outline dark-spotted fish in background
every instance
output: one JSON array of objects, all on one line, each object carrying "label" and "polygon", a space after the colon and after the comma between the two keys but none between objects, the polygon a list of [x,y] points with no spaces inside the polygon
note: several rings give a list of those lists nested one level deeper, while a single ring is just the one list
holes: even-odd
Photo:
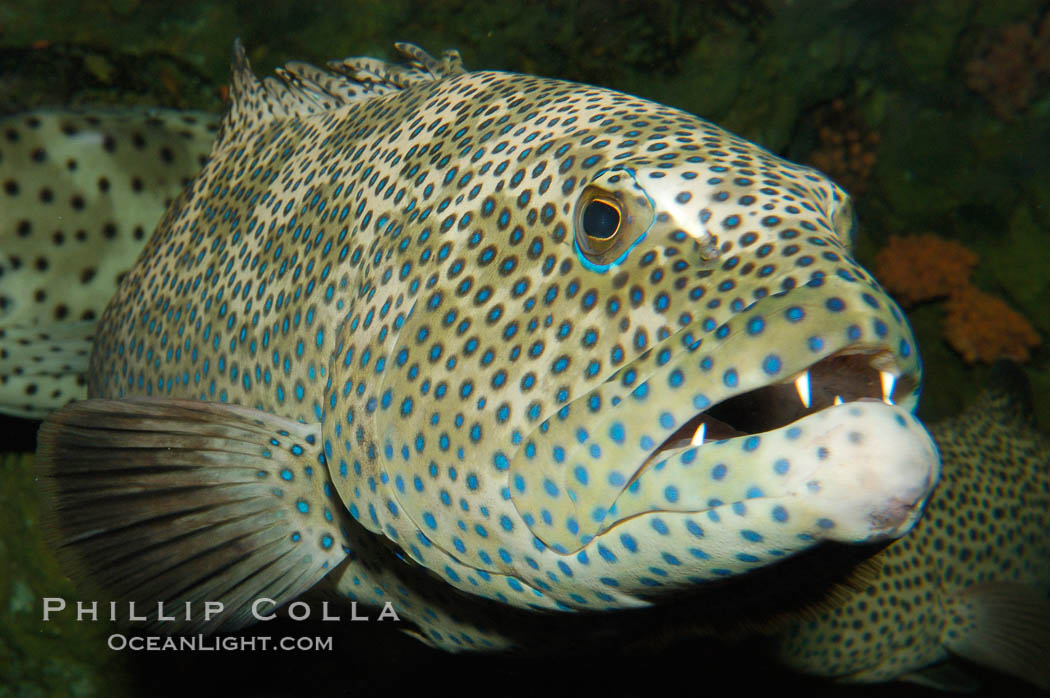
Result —
[{"label": "dark-spotted fish in background", "polygon": [[870,585],[811,621],[796,624],[782,636],[779,653],[788,665],[800,671],[861,683],[904,679],[947,690],[963,690],[974,687],[963,671],[946,661],[954,654],[1017,676],[1050,690],[1050,444],[1033,428],[1029,389],[1020,369],[1012,364],[997,365],[991,386],[961,415],[930,426],[943,458],[942,478],[913,532],[888,546],[877,558],[882,568]]},{"label": "dark-spotted fish in background", "polygon": [[896,305],[851,257],[852,205],[840,187],[812,169],[791,164],[691,114],[609,90],[521,74],[464,71],[454,51],[437,60],[411,45],[399,45],[407,66],[360,58],[330,63],[329,71],[294,62],[260,83],[236,48],[232,104],[206,168],[168,211],[102,317],[91,358],[87,399],[51,415],[40,433],[39,458],[63,552],[82,577],[151,608],[158,602],[222,601],[227,614],[157,627],[196,630],[234,629],[252,621],[248,605],[259,596],[286,602],[319,582],[342,598],[377,606],[390,601],[421,639],[448,650],[503,647],[524,641],[502,612],[611,610],[644,607],[777,562],[821,543],[889,540],[910,530],[938,476],[939,458],[927,432],[912,415],[921,375],[911,330]]},{"label": "dark-spotted fish in background", "polygon": [[42,110],[0,118],[0,383],[0,413],[39,418],[72,400],[86,397],[86,372],[95,322],[115,292],[120,278],[128,271],[169,204],[199,170],[214,141],[219,117],[200,112],[137,108],[82,111]]}]

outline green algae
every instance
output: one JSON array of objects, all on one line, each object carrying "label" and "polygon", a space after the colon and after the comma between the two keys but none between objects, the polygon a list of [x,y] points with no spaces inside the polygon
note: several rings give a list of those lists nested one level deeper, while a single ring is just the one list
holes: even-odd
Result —
[{"label": "green algae", "polygon": [[108,622],[78,622],[74,612],[55,613],[46,623],[43,619],[43,598],[63,598],[71,610],[80,597],[69,579],[65,577],[39,526],[40,514],[33,477],[32,454],[9,454],[0,458],[0,532],[0,614],[0,696],[36,697],[124,695],[128,689],[124,656],[107,648],[107,637],[114,630]]}]

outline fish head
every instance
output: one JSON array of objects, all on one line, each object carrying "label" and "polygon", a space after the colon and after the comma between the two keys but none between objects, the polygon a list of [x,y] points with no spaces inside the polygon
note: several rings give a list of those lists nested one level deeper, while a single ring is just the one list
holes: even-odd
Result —
[{"label": "fish head", "polygon": [[383,226],[400,226],[399,236],[369,252],[379,278],[401,278],[401,285],[362,283],[342,337],[345,369],[332,370],[332,442],[346,445],[330,458],[336,487],[356,519],[397,543],[404,554],[460,588],[504,601],[551,608],[617,608],[647,603],[654,596],[768,565],[824,540],[867,542],[900,536],[913,525],[938,475],[939,457],[931,439],[914,415],[921,370],[912,332],[899,308],[849,254],[854,221],[851,199],[836,184],[812,169],[794,165],[695,116],[620,93],[558,81],[499,73],[472,73],[451,79],[414,105],[421,115],[391,173],[408,183],[396,210],[375,211]]}]

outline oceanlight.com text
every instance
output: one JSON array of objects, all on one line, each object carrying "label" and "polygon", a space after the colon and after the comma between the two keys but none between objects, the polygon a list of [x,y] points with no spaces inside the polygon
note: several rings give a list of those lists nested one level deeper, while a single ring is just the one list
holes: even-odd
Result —
[{"label": "oceanlight.com text", "polygon": [[110,635],[107,641],[108,649],[115,651],[197,651],[204,652],[227,651],[333,651],[333,637],[285,636],[276,637],[266,636],[207,636],[202,634],[187,636],[141,636],[116,633]]}]

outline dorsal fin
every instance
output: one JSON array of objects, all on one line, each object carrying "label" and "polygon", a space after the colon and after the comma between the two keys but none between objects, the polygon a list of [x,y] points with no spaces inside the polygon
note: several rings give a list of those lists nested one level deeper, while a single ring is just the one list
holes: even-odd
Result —
[{"label": "dorsal fin", "polygon": [[456,50],[445,50],[440,60],[434,58],[420,47],[414,44],[403,42],[393,44],[400,55],[408,59],[402,65],[368,57],[353,57],[341,60],[330,61],[326,64],[334,72],[380,93],[403,88],[421,81],[438,80],[465,72],[460,55]]},{"label": "dorsal fin", "polygon": [[416,83],[440,79],[465,72],[458,51],[446,50],[439,61],[414,44],[395,43],[397,51],[407,59],[402,65],[367,57],[355,57],[328,62],[326,70],[300,61],[290,62],[275,70],[275,74],[260,81],[252,72],[243,46],[238,38],[234,43],[232,61],[232,104],[223,122],[214,153],[271,120],[303,116],[338,108],[365,99],[399,90]]}]

